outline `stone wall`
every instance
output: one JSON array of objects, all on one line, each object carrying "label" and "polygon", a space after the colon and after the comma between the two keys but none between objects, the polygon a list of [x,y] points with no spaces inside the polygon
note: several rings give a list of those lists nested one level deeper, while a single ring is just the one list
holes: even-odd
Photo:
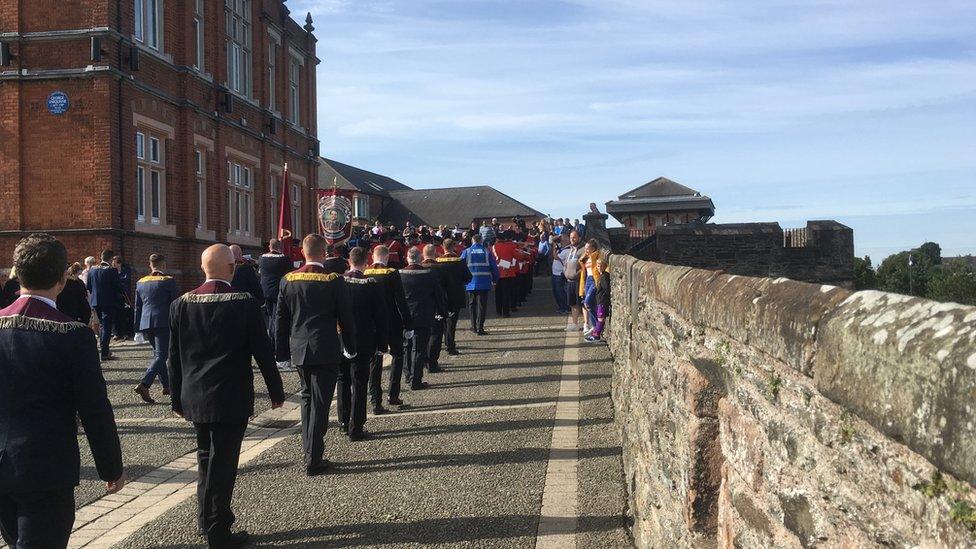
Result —
[{"label": "stone wall", "polygon": [[964,547],[976,545],[976,308],[876,292],[853,293],[841,288],[778,279],[745,277],[614,256],[611,261],[613,302],[610,341],[615,360],[613,391],[636,541],[639,547]]},{"label": "stone wall", "polygon": [[836,285],[853,288],[854,246],[852,229],[834,221],[810,221],[805,228],[792,230],[792,245],[784,245],[784,231],[778,223],[702,224],[672,225],[658,228],[654,244],[642,250],[626,250],[619,247],[622,241],[615,242],[614,251],[661,263],[724,271],[730,274],[771,277],[787,277],[795,280]]}]

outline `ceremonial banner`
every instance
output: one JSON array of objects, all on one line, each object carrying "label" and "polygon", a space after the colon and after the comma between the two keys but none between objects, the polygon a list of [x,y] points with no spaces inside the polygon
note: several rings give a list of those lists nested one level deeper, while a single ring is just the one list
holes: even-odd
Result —
[{"label": "ceremonial banner", "polygon": [[353,204],[349,197],[353,195],[351,191],[332,188],[328,190],[318,190],[317,210],[320,232],[330,244],[337,244],[344,243],[351,238],[353,210]]},{"label": "ceremonial banner", "polygon": [[288,166],[286,162],[282,175],[281,182],[281,186],[278,193],[279,207],[279,221],[277,231],[277,238],[280,240],[283,254],[288,257],[292,258],[293,236],[290,202],[289,198],[290,196],[288,182]]}]

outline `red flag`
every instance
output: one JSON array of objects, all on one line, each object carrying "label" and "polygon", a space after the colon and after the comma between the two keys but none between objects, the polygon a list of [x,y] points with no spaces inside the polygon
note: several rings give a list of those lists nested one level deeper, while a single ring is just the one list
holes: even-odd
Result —
[{"label": "red flag", "polygon": [[292,257],[292,252],[293,232],[292,227],[290,190],[288,186],[288,166],[285,162],[279,195],[279,221],[277,233],[278,237],[282,245],[282,253],[287,257]]}]

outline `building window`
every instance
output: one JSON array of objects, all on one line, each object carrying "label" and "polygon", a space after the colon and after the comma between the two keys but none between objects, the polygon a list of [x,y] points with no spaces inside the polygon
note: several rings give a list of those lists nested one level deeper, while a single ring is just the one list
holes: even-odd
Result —
[{"label": "building window", "polygon": [[291,189],[291,211],[293,230],[293,236],[296,238],[301,238],[301,189],[299,185],[292,184]]},{"label": "building window", "polygon": [[289,109],[289,119],[294,124],[300,124],[300,81],[301,65],[299,61],[293,57],[290,62],[289,77]]},{"label": "building window", "polygon": [[269,189],[270,193],[269,208],[269,230],[268,234],[272,234],[278,236],[279,220],[280,215],[279,198],[279,183],[275,175],[271,175],[270,180]]},{"label": "building window", "polygon": [[160,50],[161,40],[162,18],[162,6],[163,0],[134,0],[134,11],[135,27],[134,38],[138,41],[155,50]]},{"label": "building window", "polygon": [[205,151],[199,149],[195,151],[195,181],[197,204],[195,217],[196,227],[203,230],[206,226],[206,165],[206,160]]},{"label": "building window", "polygon": [[198,72],[203,72],[205,68],[204,56],[205,52],[205,41],[204,30],[205,26],[204,19],[204,0],[194,0],[195,5],[193,23],[193,31],[195,43],[195,48],[194,67]]},{"label": "building window", "polygon": [[354,200],[354,216],[358,218],[367,219],[369,218],[368,198],[363,196],[356,196]]},{"label": "building window", "polygon": [[154,224],[161,224],[165,216],[165,139],[152,135],[147,132],[136,132],[136,155],[137,161],[136,184],[136,217],[138,221],[148,221]]},{"label": "building window", "polygon": [[253,168],[234,162],[228,161],[229,173],[228,201],[229,227],[229,232],[242,236],[251,236],[253,224],[252,198],[253,194],[252,180]]},{"label": "building window", "polygon": [[268,106],[270,110],[277,111],[277,64],[280,48],[280,39],[273,34],[269,34],[268,53]]},{"label": "building window", "polygon": [[245,96],[250,96],[251,85],[250,78],[251,33],[250,18],[251,0],[225,0],[226,26],[227,35],[228,87],[235,92]]}]

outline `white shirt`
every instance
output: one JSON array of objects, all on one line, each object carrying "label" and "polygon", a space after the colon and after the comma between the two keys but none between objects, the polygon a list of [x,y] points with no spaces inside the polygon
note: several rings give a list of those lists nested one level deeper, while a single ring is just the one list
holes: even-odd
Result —
[{"label": "white shirt", "polygon": [[312,265],[317,266],[321,268],[325,268],[324,267],[323,263],[310,261],[306,261],[306,265]]},{"label": "white shirt", "polygon": [[229,287],[232,284],[228,281],[220,279],[206,279],[204,284],[211,282],[222,282],[228,285]]},{"label": "white shirt", "polygon": [[36,295],[26,294],[22,294],[17,298],[19,299],[32,298],[41,301],[46,304],[53,308],[57,308],[56,302],[48,298]]},{"label": "white shirt", "polygon": [[552,276],[560,276],[565,274],[565,262],[567,259],[569,252],[568,248],[564,248],[554,255],[554,259],[552,263]]}]

